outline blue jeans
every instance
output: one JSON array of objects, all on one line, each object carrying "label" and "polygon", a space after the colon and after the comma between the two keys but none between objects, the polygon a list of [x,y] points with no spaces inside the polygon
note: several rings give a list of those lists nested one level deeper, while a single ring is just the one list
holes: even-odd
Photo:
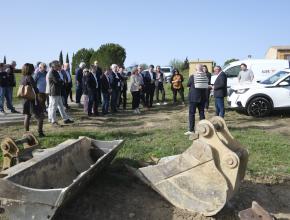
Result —
[{"label": "blue jeans", "polygon": [[14,108],[12,104],[13,87],[0,87],[0,111],[3,111],[4,109],[4,98],[6,99],[7,107],[7,108],[11,110],[11,111],[15,109]]},{"label": "blue jeans", "polygon": [[76,103],[78,103],[79,104],[81,100],[81,97],[83,93],[82,86],[76,86]]},{"label": "blue jeans", "polygon": [[215,101],[216,115],[222,117],[224,117],[225,113],[224,104],[224,98],[222,97],[217,97],[216,96]]},{"label": "blue jeans", "polygon": [[89,92],[89,93],[88,97],[89,95],[88,110],[88,115],[92,115],[92,111],[94,111],[94,115],[98,115],[98,106],[99,102],[98,98],[98,94],[95,90],[94,92]]},{"label": "blue jeans", "polygon": [[110,93],[106,92],[107,93],[102,93],[102,100],[103,98],[102,103],[102,112],[103,114],[107,114],[109,109],[110,97]]},{"label": "blue jeans", "polygon": [[199,114],[200,121],[201,120],[205,119],[204,108],[205,110],[205,102],[190,102],[189,105],[189,131],[193,132],[195,127],[195,118],[196,108],[198,108]]}]

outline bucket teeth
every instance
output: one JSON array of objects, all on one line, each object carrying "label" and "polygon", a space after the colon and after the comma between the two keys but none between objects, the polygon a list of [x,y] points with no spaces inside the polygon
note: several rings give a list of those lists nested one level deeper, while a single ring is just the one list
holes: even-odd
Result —
[{"label": "bucket teeth", "polygon": [[212,216],[219,212],[233,195],[244,176],[248,157],[248,152],[231,136],[223,119],[219,117],[215,117],[210,120],[201,120],[197,126],[197,130],[198,138],[194,139],[192,144],[186,151],[179,155],[161,158],[158,164],[141,168],[136,171],[138,174],[137,176],[150,186],[176,207],[194,212],[202,213],[207,216]]}]

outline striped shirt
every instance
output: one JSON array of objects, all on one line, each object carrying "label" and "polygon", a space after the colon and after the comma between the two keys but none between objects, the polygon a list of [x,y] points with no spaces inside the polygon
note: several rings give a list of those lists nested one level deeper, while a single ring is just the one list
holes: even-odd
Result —
[{"label": "striped shirt", "polygon": [[206,89],[208,88],[208,79],[206,73],[195,73],[194,76],[194,82],[195,88]]}]

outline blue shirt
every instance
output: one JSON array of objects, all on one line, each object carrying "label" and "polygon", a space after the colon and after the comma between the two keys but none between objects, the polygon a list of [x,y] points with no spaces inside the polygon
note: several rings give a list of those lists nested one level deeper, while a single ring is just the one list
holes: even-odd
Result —
[{"label": "blue shirt", "polygon": [[33,77],[36,83],[37,87],[39,91],[39,93],[45,93],[46,91],[46,76],[47,72],[39,72],[39,71],[35,73]]}]

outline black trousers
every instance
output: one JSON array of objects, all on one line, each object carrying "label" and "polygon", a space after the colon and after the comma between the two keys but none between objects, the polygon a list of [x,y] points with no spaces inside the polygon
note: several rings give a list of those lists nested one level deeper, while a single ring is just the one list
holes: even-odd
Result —
[{"label": "black trousers", "polygon": [[[72,86],[68,85],[66,85],[65,88],[65,101],[64,106],[67,107],[68,105],[68,98],[72,92]],[[71,98],[72,100],[72,95]]]},{"label": "black trousers", "polygon": [[88,115],[92,115],[92,111],[94,111],[94,115],[98,115],[98,106],[99,102],[98,98],[99,96],[97,91],[89,91],[88,98],[89,96],[88,107]]},{"label": "black trousers", "polygon": [[140,100],[140,91],[133,91],[135,92],[131,92],[132,96],[132,108],[133,110],[139,108]]},{"label": "black trousers", "polygon": [[80,103],[81,97],[83,93],[83,90],[81,86],[76,86],[76,103]]},{"label": "black trousers", "polygon": [[210,95],[210,91],[211,90],[207,89],[206,98],[207,98],[205,104],[205,109],[209,110],[207,109],[209,109]]},{"label": "black trousers", "polygon": [[155,88],[155,84],[149,84],[151,85],[147,85],[145,89],[146,93],[145,91],[145,106],[148,107],[152,107],[153,105],[153,101]]},{"label": "black trousers", "polygon": [[117,112],[118,101],[119,99],[120,94],[120,90],[118,87],[117,89],[113,89],[112,91],[111,98],[111,111],[113,112]]},{"label": "black trousers", "polygon": [[198,108],[200,120],[205,119],[204,109],[205,107],[205,102],[203,101],[201,102],[190,102],[189,105],[189,131],[193,132],[195,127],[195,118],[196,108]]},{"label": "black trousers", "polygon": [[127,89],[125,86],[121,92],[120,97],[120,105],[123,105],[123,109],[126,109],[127,103]]},{"label": "black trousers", "polygon": [[173,93],[173,98],[174,102],[177,102],[177,94],[178,92],[181,98],[182,102],[184,102],[184,89],[172,89]]},{"label": "black trousers", "polygon": [[155,91],[156,89],[156,101],[159,102],[159,92],[161,92],[162,98],[162,102],[165,102],[165,92],[164,88],[163,83],[159,83],[156,87]]}]

